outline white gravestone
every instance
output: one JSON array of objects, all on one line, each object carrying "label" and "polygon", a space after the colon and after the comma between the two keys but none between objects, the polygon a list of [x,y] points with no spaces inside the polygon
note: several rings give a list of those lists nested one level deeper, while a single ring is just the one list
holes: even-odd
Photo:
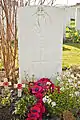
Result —
[{"label": "white gravestone", "polygon": [[71,8],[73,7],[69,8],[65,8],[65,12],[64,23],[64,30],[63,28],[64,32],[65,35],[66,30],[66,26],[70,27],[70,21],[71,19],[75,19],[75,15],[76,9],[75,7]]},{"label": "white gravestone", "polygon": [[80,8],[76,8],[76,14],[75,18],[76,24],[76,29],[79,30],[80,30]]},{"label": "white gravestone", "polygon": [[63,31],[63,27],[64,9],[62,8],[46,7],[42,6],[38,7],[39,6],[34,6],[32,7],[19,8],[18,11],[18,36],[19,40],[18,44],[19,48],[19,56],[20,74],[20,80],[24,78],[24,71],[29,74],[30,77],[33,73],[37,78],[46,77],[50,78],[53,74],[60,73],[61,73],[62,69],[62,49]]}]

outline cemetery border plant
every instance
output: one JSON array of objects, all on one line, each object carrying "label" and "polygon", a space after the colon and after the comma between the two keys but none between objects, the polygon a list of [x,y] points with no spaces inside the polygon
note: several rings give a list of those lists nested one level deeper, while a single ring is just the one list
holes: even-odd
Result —
[{"label": "cemetery border plant", "polygon": [[0,91],[0,107],[10,107],[11,105],[14,101],[15,100],[18,98],[17,94],[17,90],[16,89],[8,88],[10,87],[6,88],[1,88]]},{"label": "cemetery border plant", "polygon": [[67,25],[66,30],[66,35],[68,34],[68,36],[66,36],[66,40],[65,42],[64,40],[64,43],[67,42],[80,43],[80,30],[76,30],[76,29],[72,27],[68,27]]},{"label": "cemetery border plant", "polygon": [[2,90],[2,95],[0,97],[0,106],[10,106],[10,105],[11,97],[10,99],[11,95],[9,90],[2,89],[4,90]]}]

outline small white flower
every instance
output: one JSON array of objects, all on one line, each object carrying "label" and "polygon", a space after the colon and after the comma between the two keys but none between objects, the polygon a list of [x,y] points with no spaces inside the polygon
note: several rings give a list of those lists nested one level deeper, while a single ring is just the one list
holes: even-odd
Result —
[{"label": "small white flower", "polygon": [[64,84],[62,80],[60,83],[62,86]]},{"label": "small white flower", "polygon": [[50,98],[47,100],[48,104],[50,104],[52,100]]},{"label": "small white flower", "polygon": [[13,91],[14,90],[9,91],[12,93]]},{"label": "small white flower", "polygon": [[48,101],[47,100],[46,95],[43,99],[43,101],[44,103]]},{"label": "small white flower", "polygon": [[68,77],[70,76],[70,72],[68,71],[64,73],[66,74],[65,75]]},{"label": "small white flower", "polygon": [[77,77],[73,78],[76,80],[77,80]]},{"label": "small white flower", "polygon": [[10,79],[12,79],[12,76],[10,76]]},{"label": "small white flower", "polygon": [[51,103],[52,107],[56,106],[56,102],[53,102]]},{"label": "small white flower", "polygon": [[9,83],[10,86],[11,84],[11,82],[7,82]]},{"label": "small white flower", "polygon": [[49,97],[49,96],[45,96],[47,100]]},{"label": "small white flower", "polygon": [[47,85],[51,85],[51,83],[49,82],[47,82]]},{"label": "small white flower", "polygon": [[74,84],[75,87],[77,87],[77,84]]},{"label": "small white flower", "polygon": [[73,97],[75,95],[72,94],[68,94]]},{"label": "small white flower", "polygon": [[9,99],[9,97],[6,97],[6,99]]},{"label": "small white flower", "polygon": [[64,91],[64,87],[62,87],[61,86],[60,91]]},{"label": "small white flower", "polygon": [[68,82],[71,83],[72,81],[72,79],[68,79]]},{"label": "small white flower", "polygon": [[61,81],[61,77],[59,76],[57,76],[57,80],[60,81]]},{"label": "small white flower", "polygon": [[70,83],[71,86],[74,86],[74,83]]},{"label": "small white flower", "polygon": [[49,113],[46,115],[49,116]]},{"label": "small white flower", "polygon": [[77,77],[80,77],[80,74],[76,74]]},{"label": "small white flower", "polygon": [[79,90],[78,92],[77,90],[75,93],[76,96],[79,96],[80,94]]},{"label": "small white flower", "polygon": [[45,96],[43,99],[43,101],[44,103],[48,101],[49,97],[50,96]]},{"label": "small white flower", "polygon": [[80,81],[78,81],[78,84],[80,84]]},{"label": "small white flower", "polygon": [[65,77],[65,75],[62,76]]},{"label": "small white flower", "polygon": [[74,74],[71,74],[71,77],[74,78]]},{"label": "small white flower", "polygon": [[7,78],[4,78],[4,82],[8,82]]}]

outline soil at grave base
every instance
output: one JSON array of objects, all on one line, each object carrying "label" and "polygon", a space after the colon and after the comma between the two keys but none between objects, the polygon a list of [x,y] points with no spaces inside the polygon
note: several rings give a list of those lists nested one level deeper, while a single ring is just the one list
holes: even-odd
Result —
[{"label": "soil at grave base", "polygon": [[[9,112],[9,108],[3,107],[4,108],[0,108],[0,120],[18,120],[14,117],[16,116],[14,116]],[[56,119],[54,118],[50,119],[50,118],[46,120],[60,120],[62,119]],[[20,120],[25,120],[25,118],[23,119],[17,119]],[[43,119],[45,120],[47,119]]]},{"label": "soil at grave base", "polygon": [[0,108],[0,120],[12,120],[12,116],[9,111],[9,108],[8,108],[2,107],[4,108]]},{"label": "soil at grave base", "polygon": [[21,115],[17,115],[17,116],[11,114],[8,106],[6,109],[6,107],[2,107],[1,109],[0,107],[0,120],[25,120],[25,118],[20,118],[19,116]]}]

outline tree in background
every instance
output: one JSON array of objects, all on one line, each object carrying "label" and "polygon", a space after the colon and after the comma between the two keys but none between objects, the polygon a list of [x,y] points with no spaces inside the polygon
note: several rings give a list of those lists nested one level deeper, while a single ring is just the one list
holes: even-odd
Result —
[{"label": "tree in background", "polygon": [[12,81],[12,83],[16,82],[16,78],[15,74],[16,68],[16,61],[18,60],[16,60],[18,48],[17,32],[16,20],[17,16],[17,8],[20,6],[24,6],[23,0],[18,1],[14,0],[0,0],[0,56],[3,63],[4,68],[6,73],[6,77],[9,78],[7,79]]}]

